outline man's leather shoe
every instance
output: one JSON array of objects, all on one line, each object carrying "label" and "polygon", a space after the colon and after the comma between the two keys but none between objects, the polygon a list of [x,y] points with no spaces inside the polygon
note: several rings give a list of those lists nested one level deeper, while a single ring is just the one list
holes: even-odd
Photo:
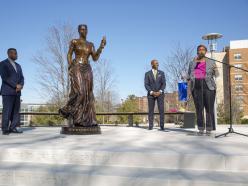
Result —
[{"label": "man's leather shoe", "polygon": [[2,135],[9,135],[9,131],[2,131]]},{"label": "man's leather shoe", "polygon": [[18,133],[19,134],[24,132],[22,131],[21,131],[15,128],[16,129],[12,129],[11,128],[10,133]]}]

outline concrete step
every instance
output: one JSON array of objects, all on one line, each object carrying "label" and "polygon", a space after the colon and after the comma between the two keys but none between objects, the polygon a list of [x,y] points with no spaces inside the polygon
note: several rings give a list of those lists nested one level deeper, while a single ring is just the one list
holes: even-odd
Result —
[{"label": "concrete step", "polygon": [[7,162],[1,163],[0,172],[0,186],[38,186],[42,185],[49,186],[112,186],[152,186],[156,185],[167,186],[232,186],[248,186],[248,178],[247,173],[240,173],[216,171],[174,170],[176,169],[148,168],[122,167],[110,166],[85,166],[72,164],[62,165],[58,165],[26,163],[15,163]]},{"label": "concrete step", "polygon": [[[168,129],[168,131],[160,131],[156,129],[150,131],[139,128],[102,127],[102,134],[89,136],[67,136],[59,134],[60,128],[26,128],[23,135],[16,134],[12,134],[8,136],[0,136],[0,186],[38,186],[43,185],[50,186],[64,186],[68,185],[77,186],[105,186],[133,185],[148,186],[152,185],[195,186],[217,185],[219,186],[248,185],[248,147],[247,138],[239,136],[231,136],[216,139],[214,136],[198,136],[194,135],[195,130]],[[248,127],[241,127],[239,131],[248,132]],[[223,128],[220,133],[227,129]]]},{"label": "concrete step", "polygon": [[96,151],[74,150],[64,149],[66,150],[59,149],[55,149],[45,148],[41,149],[19,148],[1,148],[0,161],[0,166],[2,162],[23,163],[40,163],[56,165],[63,165],[70,164],[94,166],[109,166],[132,167],[150,168],[179,169],[201,170],[216,171],[248,172],[248,155],[235,155],[213,154],[194,154],[186,153],[182,154],[167,152],[160,153],[144,152],[132,152]]}]

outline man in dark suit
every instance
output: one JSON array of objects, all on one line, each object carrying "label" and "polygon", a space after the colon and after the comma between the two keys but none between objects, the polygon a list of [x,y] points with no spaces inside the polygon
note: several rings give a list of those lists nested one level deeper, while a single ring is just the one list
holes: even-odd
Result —
[{"label": "man in dark suit", "polygon": [[159,64],[157,60],[152,60],[151,62],[152,68],[153,69],[147,72],[146,72],[144,81],[145,87],[147,91],[149,114],[148,113],[149,125],[149,130],[151,130],[153,129],[154,109],[155,105],[155,101],[157,101],[157,103],[160,115],[160,129],[163,130],[164,130],[164,91],[166,84],[165,75],[163,71],[159,70],[158,69]]},{"label": "man in dark suit", "polygon": [[3,135],[7,135],[10,133],[22,133],[22,131],[19,131],[16,127],[20,125],[20,113],[19,115],[20,107],[20,102],[21,90],[23,89],[24,83],[24,79],[21,66],[17,63],[15,62],[17,59],[17,53],[16,49],[12,48],[11,48],[7,50],[8,58],[0,63],[0,73],[2,80],[1,92],[2,98],[3,107],[2,116],[2,133]]}]

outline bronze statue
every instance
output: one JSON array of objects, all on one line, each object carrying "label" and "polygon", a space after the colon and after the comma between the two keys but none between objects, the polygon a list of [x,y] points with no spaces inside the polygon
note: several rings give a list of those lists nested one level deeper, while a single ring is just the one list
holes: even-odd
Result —
[{"label": "bronze statue", "polygon": [[[95,52],[94,44],[86,40],[87,32],[88,32],[87,25],[79,25],[78,30],[80,37],[79,39],[73,39],[70,43],[69,49],[67,57],[69,68],[70,86],[70,90],[69,99],[67,103],[64,107],[59,110],[59,113],[65,118],[72,118],[73,126],[80,127],[88,127],[97,126],[96,116],[94,104],[93,83],[93,75],[91,66],[89,62],[90,55],[94,61],[98,60],[102,51],[106,44],[106,39],[104,36],[101,42],[100,47]],[[75,59],[72,59],[73,53],[75,54]]]}]

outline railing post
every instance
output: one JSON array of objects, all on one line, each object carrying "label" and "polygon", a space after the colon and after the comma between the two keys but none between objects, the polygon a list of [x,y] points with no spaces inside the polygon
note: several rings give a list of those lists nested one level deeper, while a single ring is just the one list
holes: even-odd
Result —
[{"label": "railing post", "polygon": [[134,115],[130,114],[128,116],[128,121],[129,127],[133,127],[133,116]]}]

